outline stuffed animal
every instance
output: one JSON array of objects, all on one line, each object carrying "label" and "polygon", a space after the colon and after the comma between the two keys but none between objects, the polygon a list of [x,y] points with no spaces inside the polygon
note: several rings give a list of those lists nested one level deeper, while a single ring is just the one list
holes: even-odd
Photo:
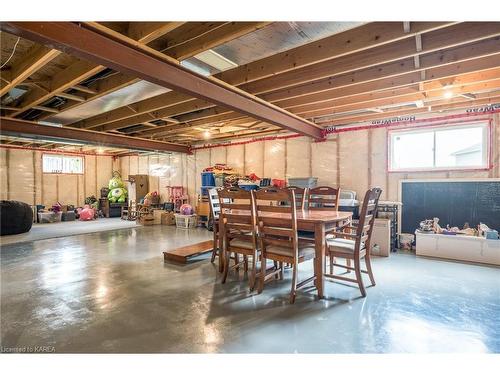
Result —
[{"label": "stuffed animal", "polygon": [[112,178],[109,182],[108,187],[109,187],[108,200],[113,203],[122,203],[126,201],[127,195],[127,191],[124,187],[124,184],[119,173],[120,172],[115,171]]}]

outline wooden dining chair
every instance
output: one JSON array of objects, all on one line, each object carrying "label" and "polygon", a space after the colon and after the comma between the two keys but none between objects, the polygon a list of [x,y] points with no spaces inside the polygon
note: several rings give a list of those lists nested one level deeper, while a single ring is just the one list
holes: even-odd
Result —
[{"label": "wooden dining chair", "polygon": [[210,213],[213,225],[213,247],[211,259],[212,264],[215,260],[216,256],[220,257],[219,258],[219,272],[223,272],[223,258],[221,255],[221,250],[222,246],[220,244],[219,222],[220,206],[218,192],[218,188],[213,188],[208,190],[209,199],[210,207]]},{"label": "wooden dining chair", "polygon": [[[253,192],[255,204],[255,213],[259,236],[259,247],[261,251],[261,265],[259,275],[259,282],[258,293],[262,292],[265,282],[279,275],[279,279],[283,279],[284,264],[288,263],[292,265],[293,271],[290,298],[290,303],[294,303],[296,295],[296,290],[314,280],[314,276],[298,282],[298,264],[315,258],[314,244],[299,242],[297,231],[296,200],[294,190],[273,188],[260,189]],[[267,259],[274,260],[274,267],[267,269]],[[276,202],[286,202],[287,204],[280,204]]]},{"label": "wooden dining chair", "polygon": [[[350,234],[344,231],[335,233],[339,237],[327,239],[327,252],[331,259],[335,259],[330,270],[330,274],[325,274],[325,277],[344,281],[357,283],[363,297],[367,296],[363,282],[362,273],[368,273],[372,286],[376,285],[371,265],[370,252],[370,244],[376,212],[380,195],[382,190],[379,188],[372,188],[366,192],[361,211],[358,226],[343,227],[350,230]],[[334,274],[333,266],[337,266],[346,269],[355,271],[355,279],[350,278]],[[342,258],[354,261],[354,267],[336,263],[336,258]],[[366,270],[361,269],[360,261],[363,257],[365,260]]]},{"label": "wooden dining chair", "polygon": [[340,192],[340,188],[336,188],[325,186],[322,186],[309,189],[307,198],[308,202],[308,208],[311,210],[338,210],[339,204]]},{"label": "wooden dining chair", "polygon": [[[251,192],[235,187],[218,190],[219,204],[220,209],[219,218],[220,243],[222,244],[224,269],[221,283],[225,283],[230,268],[239,271],[239,268],[242,264],[245,272],[248,272],[248,258],[251,257],[252,263],[251,274],[249,278],[250,291],[254,289],[256,278],[256,264],[258,257],[257,236],[255,220],[253,199]],[[239,215],[231,213],[234,210],[240,210],[247,211],[249,215]],[[234,253],[235,264],[230,267],[230,261]],[[239,255],[243,255],[243,259],[240,263]]]},{"label": "wooden dining chair", "polygon": [[302,188],[295,186],[288,186],[287,188],[294,191],[295,195],[296,209],[306,209],[307,207],[306,199],[307,201],[308,188]]}]

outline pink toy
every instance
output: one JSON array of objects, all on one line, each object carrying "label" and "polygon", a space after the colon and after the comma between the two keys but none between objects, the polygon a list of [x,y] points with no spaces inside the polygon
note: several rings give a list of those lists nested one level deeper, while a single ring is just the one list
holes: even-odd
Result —
[{"label": "pink toy", "polygon": [[185,215],[192,215],[194,212],[193,207],[191,205],[187,204],[182,204],[180,208],[180,214]]},{"label": "pink toy", "polygon": [[95,216],[95,212],[93,208],[92,207],[91,209],[89,205],[85,205],[83,209],[79,209],[79,220],[84,221],[86,221],[93,220]]}]

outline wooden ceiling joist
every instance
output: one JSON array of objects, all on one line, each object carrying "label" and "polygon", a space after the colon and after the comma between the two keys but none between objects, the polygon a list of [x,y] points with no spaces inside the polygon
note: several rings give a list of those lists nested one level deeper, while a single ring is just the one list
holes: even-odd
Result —
[{"label": "wooden ceiling joist", "polygon": [[2,135],[9,135],[17,137],[40,138],[46,140],[72,141],[83,142],[87,144],[149,151],[189,153],[188,147],[176,144],[169,143],[121,135],[106,134],[93,131],[69,128],[48,126],[35,123],[23,120],[4,117],[0,117],[0,131]]},{"label": "wooden ceiling joist", "polygon": [[185,22],[130,22],[128,29],[128,34],[132,39],[136,40],[141,43],[147,44],[164,35],[172,31],[185,24]]},{"label": "wooden ceiling joist", "polygon": [[111,39],[71,22],[43,23],[6,22],[1,24],[3,30],[43,44],[48,44],[77,56],[114,69],[124,72],[177,91],[203,99],[276,125],[292,131],[318,139],[322,137],[321,130],[312,123],[302,119],[240,90],[212,79],[198,75],[166,59],[162,60],[126,44]]},{"label": "wooden ceiling joist", "polygon": [[[61,52],[44,46],[36,45],[28,51],[24,56],[20,57],[18,63],[11,67],[10,71],[6,74],[8,77],[9,83],[1,85],[0,92],[0,96],[2,96],[10,90],[27,79],[34,73],[44,66],[60,54]],[[5,76],[5,71],[1,73]]]}]

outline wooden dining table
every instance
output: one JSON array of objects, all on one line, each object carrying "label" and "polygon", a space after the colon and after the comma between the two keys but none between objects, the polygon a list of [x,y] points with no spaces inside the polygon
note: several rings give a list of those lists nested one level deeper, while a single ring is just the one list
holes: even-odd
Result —
[{"label": "wooden dining table", "polygon": [[[317,289],[319,298],[324,298],[324,286],[325,276],[324,278],[326,244],[325,237],[327,232],[344,225],[352,219],[353,212],[330,210],[305,210],[296,210],[297,222],[297,229],[301,231],[308,231],[314,233],[314,245],[315,249],[314,270],[315,277],[314,282]],[[290,215],[285,213],[275,212],[265,212],[263,215],[274,218],[290,219]],[[231,215],[242,215],[249,216],[251,211],[245,210],[231,210]]]}]

